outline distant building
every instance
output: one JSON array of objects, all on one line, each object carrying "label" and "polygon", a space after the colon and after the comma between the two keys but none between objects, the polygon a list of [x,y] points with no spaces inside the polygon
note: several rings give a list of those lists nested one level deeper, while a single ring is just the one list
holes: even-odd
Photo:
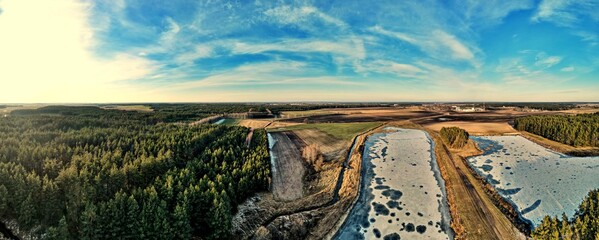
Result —
[{"label": "distant building", "polygon": [[481,112],[485,111],[485,108],[475,107],[466,107],[456,106],[452,106],[452,110],[458,112]]}]

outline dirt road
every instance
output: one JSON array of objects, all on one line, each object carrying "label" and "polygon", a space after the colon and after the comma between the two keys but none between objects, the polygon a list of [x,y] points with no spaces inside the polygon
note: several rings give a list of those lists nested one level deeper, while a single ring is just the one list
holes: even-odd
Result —
[{"label": "dirt road", "polygon": [[449,199],[452,210],[453,225],[457,239],[524,239],[524,235],[519,232],[505,215],[495,206],[490,198],[485,192],[480,182],[470,173],[467,164],[456,154],[451,152],[442,144],[437,134],[429,131],[437,143],[435,151],[439,165],[442,170],[446,182]]},{"label": "dirt road", "polygon": [[303,193],[303,179],[305,172],[304,164],[299,150],[285,133],[280,133],[269,133],[270,137],[269,141],[273,141],[275,145],[272,145],[271,152],[273,160],[272,167],[272,191],[275,197],[278,199],[286,201],[294,200],[302,197]]}]

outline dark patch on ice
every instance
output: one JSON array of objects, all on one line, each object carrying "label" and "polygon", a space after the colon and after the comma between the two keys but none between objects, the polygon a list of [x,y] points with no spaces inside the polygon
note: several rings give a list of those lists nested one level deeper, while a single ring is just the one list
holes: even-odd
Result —
[{"label": "dark patch on ice", "polygon": [[389,210],[385,205],[377,203],[373,203],[375,212],[378,214],[384,215],[386,216],[388,215],[390,211]]},{"label": "dark patch on ice", "polygon": [[418,216],[423,217],[423,214],[420,212],[417,213]]},{"label": "dark patch on ice", "polygon": [[426,226],[422,225],[418,225],[416,228],[416,231],[421,234],[424,234],[422,233],[426,232]]},{"label": "dark patch on ice", "polygon": [[374,187],[374,189],[379,190],[383,190],[391,188],[388,186],[382,185],[378,185]]},{"label": "dark patch on ice", "polygon": [[387,240],[399,240],[401,239],[399,234],[397,233],[391,233],[393,234],[389,234],[383,237],[385,238],[382,239]]},{"label": "dark patch on ice", "polygon": [[392,209],[395,208],[399,207],[399,203],[397,201],[391,200],[387,202],[386,205],[390,208]]},{"label": "dark patch on ice", "polygon": [[392,223],[392,219],[390,219],[389,218],[388,223]]},{"label": "dark patch on ice", "polygon": [[376,220],[373,218],[372,217],[369,221],[372,223],[374,223]]},{"label": "dark patch on ice", "polygon": [[536,201],[532,204],[532,205],[522,210],[521,213],[523,215],[536,209],[541,204],[541,200],[540,199]]},{"label": "dark patch on ice", "polygon": [[406,214],[405,212],[406,216],[410,216],[410,212],[406,212]]},{"label": "dark patch on ice", "polygon": [[381,153],[382,157],[386,157],[387,155],[387,151],[388,147],[386,145],[381,151]]},{"label": "dark patch on ice", "polygon": [[433,222],[431,221],[429,221],[428,224],[429,226],[433,226]]},{"label": "dark patch on ice", "polygon": [[374,227],[373,232],[376,238],[380,238],[381,237],[381,233],[379,229],[375,228]]},{"label": "dark patch on ice", "polygon": [[489,174],[488,174],[486,178],[486,181],[491,184],[494,185],[500,184],[500,181],[497,180],[493,178],[493,175]]},{"label": "dark patch on ice", "polygon": [[395,212],[391,212],[390,215],[391,217],[395,217],[396,213]]},{"label": "dark patch on ice", "polygon": [[484,161],[486,162],[484,163],[488,163],[487,164],[494,162],[490,159],[488,159]]},{"label": "dark patch on ice", "polygon": [[360,224],[361,227],[364,228],[368,228],[370,226],[370,222],[366,219],[362,219],[361,223]]},{"label": "dark patch on ice", "polygon": [[492,170],[493,168],[493,166],[485,164],[480,167],[484,170],[482,171],[488,172]]},{"label": "dark patch on ice", "polygon": [[376,177],[375,180],[377,184],[382,185],[383,183],[382,179],[383,181],[383,179],[379,177]]},{"label": "dark patch on ice", "polygon": [[401,191],[392,189],[387,189],[389,190],[384,190],[382,193],[383,196],[389,197],[394,200],[397,200],[401,198],[403,194]]},{"label": "dark patch on ice", "polygon": [[510,170],[512,168],[510,167],[505,167],[506,170]]},{"label": "dark patch on ice", "polygon": [[503,195],[512,195],[517,193],[523,188],[518,188],[506,189],[496,188],[499,193]]},{"label": "dark patch on ice", "polygon": [[405,230],[408,232],[413,232],[415,231],[415,227],[414,224],[410,223],[408,223],[407,225],[406,223]]}]

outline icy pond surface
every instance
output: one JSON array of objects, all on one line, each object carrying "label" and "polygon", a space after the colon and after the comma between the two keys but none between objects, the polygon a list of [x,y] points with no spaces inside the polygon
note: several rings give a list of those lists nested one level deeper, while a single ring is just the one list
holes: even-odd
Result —
[{"label": "icy pond surface", "polygon": [[453,236],[449,227],[450,217],[444,190],[444,184],[439,172],[434,155],[433,142],[424,131],[408,129],[392,128],[386,128],[387,132],[374,134],[366,139],[362,165],[362,177],[360,197],[335,238],[339,239],[449,239]]},{"label": "icy pond surface", "polygon": [[225,121],[225,118],[222,118],[217,121],[213,123],[218,125],[221,124]]},{"label": "icy pond surface", "polygon": [[513,203],[524,218],[532,222],[534,226],[538,226],[545,215],[560,216],[564,211],[568,217],[572,217],[579,205],[590,190],[599,187],[599,157],[570,157],[547,149],[520,136],[486,136],[482,137],[471,137],[485,154],[467,159],[472,168],[493,185],[501,196]]}]

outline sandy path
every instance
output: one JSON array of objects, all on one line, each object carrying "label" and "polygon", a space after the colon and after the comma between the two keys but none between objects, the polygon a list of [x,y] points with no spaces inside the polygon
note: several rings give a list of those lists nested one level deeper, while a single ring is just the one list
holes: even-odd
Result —
[{"label": "sandy path", "polygon": [[448,187],[454,196],[455,199],[453,203],[457,211],[457,215],[463,226],[465,231],[461,237],[465,239],[523,239],[524,237],[492,202],[488,196],[480,183],[470,171],[464,160],[459,156],[450,152],[441,142],[437,136],[433,136],[438,146],[436,150],[439,164],[441,168],[445,170],[446,175],[446,182],[449,182]]},{"label": "sandy path", "polygon": [[305,171],[302,158],[300,152],[286,134],[282,133],[269,133],[269,140],[271,147],[272,171],[272,191],[275,197],[278,199],[286,201],[294,200],[302,197],[303,193],[303,185],[302,181]]}]

